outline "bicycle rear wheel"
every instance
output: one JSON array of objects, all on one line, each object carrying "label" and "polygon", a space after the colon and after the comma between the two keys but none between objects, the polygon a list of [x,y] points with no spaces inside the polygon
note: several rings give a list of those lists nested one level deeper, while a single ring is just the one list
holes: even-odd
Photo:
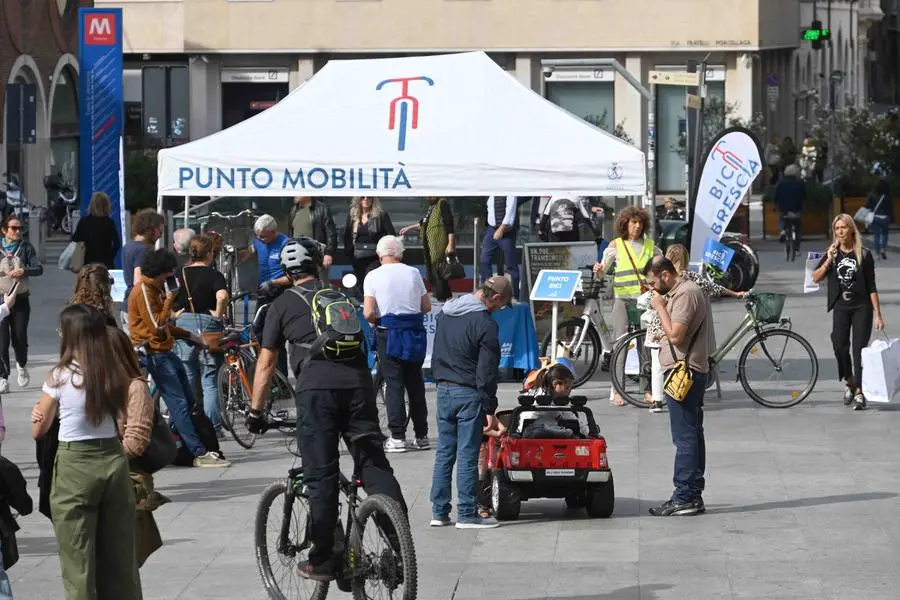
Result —
[{"label": "bicycle rear wheel", "polygon": [[[350,555],[357,558],[351,581],[354,600],[365,600],[378,597],[387,597],[399,600],[415,600],[417,595],[417,567],[415,551],[408,520],[401,507],[394,499],[378,494],[366,497],[356,510],[356,521],[351,529],[350,544]],[[378,545],[364,544],[364,538],[368,532]],[[377,593],[380,587],[386,588],[386,595]]]},{"label": "bicycle rear wheel", "polygon": [[[559,325],[557,332],[557,347],[564,347],[576,368],[576,375],[572,388],[577,388],[583,385],[594,376],[602,353],[602,344],[598,332],[589,324],[583,341],[575,353],[571,351],[585,326],[585,320],[577,318],[573,318]],[[541,349],[541,356],[550,357],[551,331],[545,335]]]},{"label": "bicycle rear wheel", "polygon": [[[610,378],[615,392],[628,403],[639,408],[649,408],[650,404],[646,401],[641,381],[641,373],[649,375],[651,366],[649,362],[650,356],[644,349],[645,330],[637,330],[624,336],[617,341],[610,360]],[[649,379],[646,383],[649,387]]]},{"label": "bicycle rear wheel", "polygon": [[[302,553],[308,552],[311,545],[306,534],[309,511],[306,498],[295,494],[287,495],[288,485],[292,485],[291,480],[278,480],[269,485],[263,492],[257,510],[255,524],[255,551],[259,573],[269,598],[273,600],[292,600],[299,598],[314,600],[325,600],[330,583],[318,583],[302,578],[296,568]],[[290,519],[287,529],[288,539],[280,540],[286,519]]]},{"label": "bicycle rear wheel", "polygon": [[[807,340],[791,330],[780,328],[765,330],[751,338],[742,350],[738,363],[738,377],[746,393],[758,404],[771,408],[786,408],[794,406],[806,399],[814,389],[818,375],[818,361],[814,350]],[[781,383],[773,381],[777,377]]]}]

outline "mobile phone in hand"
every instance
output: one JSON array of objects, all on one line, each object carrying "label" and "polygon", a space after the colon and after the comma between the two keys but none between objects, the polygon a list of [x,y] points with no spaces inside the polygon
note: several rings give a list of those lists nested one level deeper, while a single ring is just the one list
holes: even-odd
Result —
[{"label": "mobile phone in hand", "polygon": [[180,286],[177,277],[173,275],[164,281],[165,291],[168,293],[177,292]]}]

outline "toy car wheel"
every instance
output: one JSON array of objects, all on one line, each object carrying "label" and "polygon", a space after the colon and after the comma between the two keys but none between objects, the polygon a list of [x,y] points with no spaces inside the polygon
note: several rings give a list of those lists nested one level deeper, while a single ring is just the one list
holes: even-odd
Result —
[{"label": "toy car wheel", "polygon": [[613,514],[615,502],[615,497],[614,484],[612,475],[611,473],[609,481],[603,484],[593,485],[589,487],[586,493],[586,507],[589,518],[608,518]]},{"label": "toy car wheel", "polygon": [[567,508],[572,509],[580,509],[585,507],[586,503],[586,492],[579,492],[581,493],[569,495],[565,497],[565,501]]},{"label": "toy car wheel", "polygon": [[515,489],[503,480],[502,475],[500,471],[494,471],[492,478],[491,496],[492,506],[496,518],[501,521],[508,520],[516,520],[519,515],[521,507],[521,501]]}]

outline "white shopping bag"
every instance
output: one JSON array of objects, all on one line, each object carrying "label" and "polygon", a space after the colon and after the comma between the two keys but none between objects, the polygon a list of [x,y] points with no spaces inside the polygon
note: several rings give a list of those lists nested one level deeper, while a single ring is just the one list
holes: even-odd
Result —
[{"label": "white shopping bag", "polygon": [[900,389],[900,339],[885,339],[874,340],[867,348],[862,349],[862,367],[863,371],[862,384],[862,391],[868,401],[885,403],[890,402]]},{"label": "white shopping bag", "polygon": [[624,371],[626,375],[640,375],[640,358],[637,341],[631,341],[628,348],[626,358]]},{"label": "white shopping bag", "polygon": [[808,255],[805,266],[804,283],[804,293],[810,293],[819,291],[820,285],[813,282],[812,276],[824,254],[820,252],[809,252]]}]

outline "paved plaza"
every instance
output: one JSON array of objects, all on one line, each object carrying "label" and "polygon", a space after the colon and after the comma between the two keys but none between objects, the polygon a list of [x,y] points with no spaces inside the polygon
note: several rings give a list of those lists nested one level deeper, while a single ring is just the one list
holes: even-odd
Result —
[{"label": "paved plaza", "polygon": [[[761,241],[762,276],[757,289],[790,294],[785,312],[819,354],[820,377],[812,397],[796,409],[774,410],[755,406],[734,382],[733,355],[725,366],[722,400],[707,400],[707,514],[693,518],[653,518],[646,511],[671,493],[672,449],[667,415],[610,406],[605,373],[584,389],[608,443],[617,494],[615,515],[610,520],[589,520],[581,513],[566,512],[562,500],[527,501],[521,520],[485,532],[427,528],[433,451],[392,455],[391,459],[407,499],[419,563],[420,600],[503,599],[640,600],[892,600],[898,597],[900,553],[900,413],[888,407],[853,413],[842,405],[823,293],[802,296],[802,262],[785,265],[779,245]],[[156,477],[159,489],[174,501],[155,512],[165,544],[141,570],[145,600],[264,599],[256,568],[252,527],[259,494],[270,481],[284,476],[292,460],[279,433],[269,433],[247,452],[229,440],[223,448],[235,465],[225,470],[167,468]],[[47,368],[57,356],[56,316],[75,278],[49,264],[45,276],[33,283],[31,387],[3,396],[7,432],[2,453],[21,466],[37,501],[36,469],[28,419]],[[20,561],[10,572],[15,597],[28,600],[63,599],[55,541],[49,520],[36,513],[20,520]],[[877,264],[877,275],[888,333],[900,337],[900,254]],[[743,303],[725,300],[714,304],[719,339],[743,317]],[[515,404],[516,385],[502,385],[501,407]],[[806,249],[824,248],[825,241],[805,243]]]}]

